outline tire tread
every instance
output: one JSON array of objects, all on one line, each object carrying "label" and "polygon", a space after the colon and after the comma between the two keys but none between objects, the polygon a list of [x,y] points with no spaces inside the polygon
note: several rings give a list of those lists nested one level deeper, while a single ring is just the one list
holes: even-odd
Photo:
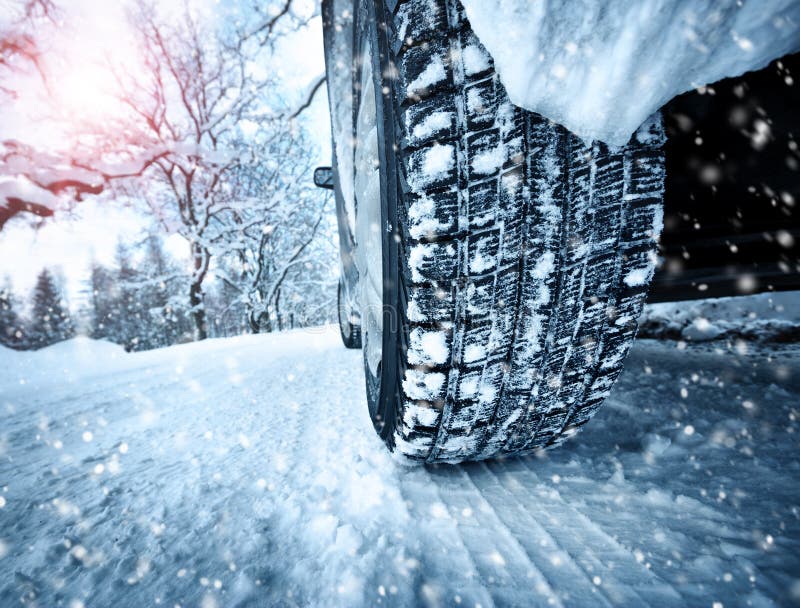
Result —
[{"label": "tire tread", "polygon": [[[399,77],[392,82],[400,150],[401,288],[408,299],[403,340],[408,391],[401,395],[391,447],[415,461],[455,462],[530,453],[559,444],[579,430],[594,415],[621,371],[653,271],[660,224],[664,177],[663,132],[659,116],[649,120],[623,149],[613,150],[599,142],[585,143],[562,127],[511,104],[486,52],[473,33],[458,0],[402,0],[385,15],[399,39],[390,45]],[[411,85],[433,61],[445,67],[445,77],[426,88]],[[423,334],[440,338],[447,357],[434,359],[415,345]],[[452,166],[432,176],[422,174],[430,155],[452,153]],[[440,387],[421,400],[419,387],[427,382]],[[419,125],[438,112],[437,128],[426,130]],[[415,220],[427,208],[429,221],[423,226]]]}]

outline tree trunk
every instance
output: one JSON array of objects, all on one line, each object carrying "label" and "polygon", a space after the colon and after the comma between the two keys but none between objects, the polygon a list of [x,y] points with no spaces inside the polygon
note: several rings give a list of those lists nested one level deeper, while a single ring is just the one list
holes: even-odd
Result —
[{"label": "tree trunk", "polygon": [[281,316],[280,307],[280,294],[281,296],[280,288],[276,291],[275,302],[275,310],[277,323],[278,327],[278,331],[283,331],[283,324]]},{"label": "tree trunk", "polygon": [[260,324],[257,316],[255,315],[252,309],[248,312],[247,318],[250,330],[254,334],[260,334]]},{"label": "tree trunk", "polygon": [[193,281],[190,286],[189,300],[192,310],[191,314],[195,324],[196,340],[203,340],[208,337],[207,328],[207,323],[205,311],[203,305],[203,295],[201,282]]},{"label": "tree trunk", "polygon": [[202,289],[202,285],[207,272],[210,259],[210,252],[201,245],[197,243],[192,243],[191,246],[194,269],[190,286],[189,296],[189,300],[192,311],[191,315],[194,321],[196,338],[198,341],[207,339],[208,335],[207,320],[204,305],[204,294]]}]

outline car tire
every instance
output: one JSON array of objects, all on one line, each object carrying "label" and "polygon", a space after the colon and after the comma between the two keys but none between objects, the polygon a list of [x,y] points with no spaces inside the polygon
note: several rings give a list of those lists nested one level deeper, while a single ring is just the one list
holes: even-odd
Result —
[{"label": "car tire", "polygon": [[345,347],[349,349],[361,349],[361,338],[360,325],[353,323],[353,313],[344,292],[345,288],[341,279],[339,280],[337,291],[337,300],[338,322],[342,341]]},{"label": "car tire", "polygon": [[[474,35],[458,0],[361,0],[356,3],[354,45],[369,39],[378,119],[381,189],[383,310],[380,366],[365,365],[368,400],[374,427],[392,451],[406,459],[428,462],[455,462],[526,454],[558,445],[584,425],[600,407],[622,368],[653,273],[663,214],[664,138],[660,116],[651,117],[622,149],[612,149],[598,141],[586,142],[544,117],[511,105],[488,54]],[[364,328],[365,353],[371,337]]]}]

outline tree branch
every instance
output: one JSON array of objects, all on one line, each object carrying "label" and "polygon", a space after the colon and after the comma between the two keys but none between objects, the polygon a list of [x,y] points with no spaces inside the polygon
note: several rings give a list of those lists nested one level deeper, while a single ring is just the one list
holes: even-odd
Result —
[{"label": "tree branch", "polygon": [[317,92],[326,81],[327,80],[325,74],[318,76],[309,89],[305,100],[297,109],[294,113],[289,116],[289,120],[291,121],[295,119],[305,110],[310,106]]}]

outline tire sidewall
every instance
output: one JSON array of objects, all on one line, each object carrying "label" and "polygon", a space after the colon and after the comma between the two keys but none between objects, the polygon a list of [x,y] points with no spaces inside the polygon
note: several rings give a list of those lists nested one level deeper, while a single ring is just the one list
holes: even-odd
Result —
[{"label": "tire sidewall", "polygon": [[[403,336],[407,329],[405,304],[402,296],[400,252],[400,234],[398,216],[398,204],[400,200],[397,164],[400,160],[395,149],[397,139],[393,83],[384,81],[383,75],[389,48],[387,29],[383,24],[386,14],[382,0],[357,0],[354,33],[354,56],[359,56],[365,44],[365,36],[369,37],[376,101],[382,228],[380,232],[382,241],[383,310],[382,359],[378,377],[372,374],[365,360],[365,373],[370,414],[376,431],[391,449],[401,398],[401,379],[403,374],[405,353]],[[354,85],[354,126],[360,103],[360,93]],[[354,83],[360,82],[361,66],[354,73]],[[362,334],[362,342],[366,343],[367,336]]]}]

